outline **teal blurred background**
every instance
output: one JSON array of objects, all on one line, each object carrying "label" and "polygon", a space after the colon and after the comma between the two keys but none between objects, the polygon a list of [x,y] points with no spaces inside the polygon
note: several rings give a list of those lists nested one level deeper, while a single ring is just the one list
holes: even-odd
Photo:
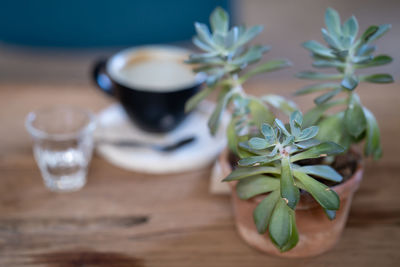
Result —
[{"label": "teal blurred background", "polygon": [[148,0],[68,0],[25,0],[21,1],[3,0],[0,4],[0,40],[6,43],[31,46],[60,47],[93,47],[137,45],[151,43],[161,43],[181,41],[190,39],[194,35],[193,21],[208,21],[209,13],[218,5],[230,10],[229,0]]},{"label": "teal blurred background", "polygon": [[192,48],[190,40],[194,33],[193,23],[197,21],[207,23],[211,11],[217,6],[221,6],[229,10],[233,23],[250,25],[261,24],[265,26],[263,32],[252,42],[272,46],[271,51],[266,54],[264,59],[287,58],[293,62],[293,67],[285,70],[258,76],[250,81],[295,80],[294,73],[311,69],[311,60],[308,52],[300,45],[307,40],[316,40],[322,43],[321,29],[324,25],[324,12],[327,7],[333,7],[339,11],[343,20],[355,14],[360,24],[360,32],[364,31],[369,25],[391,23],[393,28],[376,43],[378,47],[377,54],[389,54],[394,58],[394,62],[379,69],[381,73],[391,72],[397,82],[400,78],[400,56],[399,52],[400,36],[400,0],[303,0],[299,1],[285,0],[126,0],[0,0],[0,83],[57,84],[80,84],[91,85],[90,72],[93,64],[98,58],[107,57],[127,47],[144,44],[164,43]]}]

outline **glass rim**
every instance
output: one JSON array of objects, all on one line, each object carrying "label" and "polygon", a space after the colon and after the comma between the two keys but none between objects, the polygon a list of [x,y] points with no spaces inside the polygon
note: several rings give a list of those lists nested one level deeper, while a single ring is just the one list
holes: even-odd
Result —
[{"label": "glass rim", "polygon": [[[77,106],[69,105],[53,105],[55,106],[50,106],[34,110],[28,113],[25,120],[25,127],[32,137],[40,139],[48,139],[56,141],[64,141],[76,138],[95,129],[96,121],[96,117],[94,113],[86,108],[82,108]],[[77,130],[72,132],[66,133],[58,133],[56,134],[48,133],[35,127],[33,124],[39,113],[48,111],[57,110],[57,109],[74,110],[86,115],[88,119],[87,123]]]}]

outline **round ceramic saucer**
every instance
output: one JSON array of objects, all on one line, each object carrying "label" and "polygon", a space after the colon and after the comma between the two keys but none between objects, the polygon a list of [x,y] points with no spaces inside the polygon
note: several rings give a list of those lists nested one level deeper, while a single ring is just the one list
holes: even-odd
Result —
[{"label": "round ceramic saucer", "polygon": [[100,142],[96,147],[98,153],[108,161],[113,164],[128,170],[148,173],[159,174],[182,172],[204,167],[215,161],[215,158],[226,145],[225,132],[228,115],[224,113],[223,121],[218,133],[214,137],[210,135],[207,123],[209,116],[215,106],[211,102],[203,101],[196,110],[191,113],[176,129],[166,134],[154,134],[146,132],[140,129],[132,123],[123,109],[120,104],[114,104],[99,112],[97,120],[98,126],[95,133],[95,139],[100,140],[131,140],[154,144],[171,144],[188,137],[195,137],[194,141],[183,146],[171,152],[163,152],[144,147],[121,147]]}]

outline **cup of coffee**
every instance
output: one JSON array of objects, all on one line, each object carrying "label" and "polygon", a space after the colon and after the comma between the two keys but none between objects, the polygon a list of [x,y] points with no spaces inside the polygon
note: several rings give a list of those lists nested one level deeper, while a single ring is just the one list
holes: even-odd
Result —
[{"label": "cup of coffee", "polygon": [[96,64],[93,70],[93,77],[95,82],[100,89],[115,98],[120,102],[130,118],[135,124],[145,131],[163,133],[167,132],[175,128],[186,116],[184,109],[186,101],[197,92],[204,81],[204,76],[200,74],[196,74],[192,71],[192,67],[184,63],[184,60],[188,58],[190,51],[182,48],[170,46],[144,46],[124,50],[114,55],[110,59],[101,60]]}]

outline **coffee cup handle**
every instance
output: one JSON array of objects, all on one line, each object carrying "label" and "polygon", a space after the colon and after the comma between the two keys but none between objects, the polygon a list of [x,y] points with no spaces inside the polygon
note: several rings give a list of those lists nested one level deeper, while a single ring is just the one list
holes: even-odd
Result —
[{"label": "coffee cup handle", "polygon": [[110,78],[106,71],[106,69],[107,59],[99,59],[94,65],[92,75],[94,81],[99,89],[100,89],[107,94],[111,96],[114,96],[113,89],[113,82]]}]

